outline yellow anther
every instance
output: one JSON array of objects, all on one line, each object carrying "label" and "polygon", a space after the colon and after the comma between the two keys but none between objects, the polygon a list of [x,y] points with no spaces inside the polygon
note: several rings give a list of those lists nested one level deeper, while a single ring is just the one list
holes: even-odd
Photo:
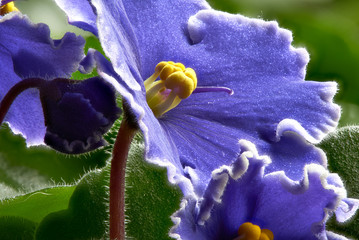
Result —
[{"label": "yellow anther", "polygon": [[[190,68],[186,68],[182,63],[177,63],[170,61],[166,62],[161,62],[157,65],[155,69],[155,73],[148,78],[144,83],[146,91],[146,99],[149,106],[157,117],[162,115],[166,112],[172,109],[178,105],[182,99],[186,98],[190,96],[197,86],[197,79],[196,74],[194,70]],[[161,78],[157,81],[156,81],[158,77]]]},{"label": "yellow anther", "polygon": [[273,235],[272,231],[271,231],[267,229],[262,229],[261,231],[261,235],[259,240],[272,240],[274,239],[274,235]]},{"label": "yellow anther", "polygon": [[170,89],[176,93],[179,98],[184,99],[188,97],[193,93],[194,87],[193,80],[185,75],[185,73],[181,71],[182,72],[177,71],[168,76],[168,77],[165,82],[165,84],[166,88]]},{"label": "yellow anther", "polygon": [[261,230],[260,227],[249,222],[246,222],[241,225],[238,230],[238,236],[242,238],[240,239],[247,240],[258,240],[261,234]]},{"label": "yellow anther", "polygon": [[174,66],[178,67],[183,71],[186,69],[185,66],[181,63],[175,63]]},{"label": "yellow anther", "polygon": [[192,79],[194,87],[194,90],[197,86],[197,77],[195,71],[191,68],[187,68],[184,72],[186,76]]},{"label": "yellow anther", "polygon": [[237,240],[274,240],[274,236],[272,232],[270,230],[266,229],[261,229],[260,227],[249,222],[246,222],[241,225],[238,230],[238,237],[234,239]]},{"label": "yellow anther", "polygon": [[155,73],[160,73],[162,70],[167,64],[168,63],[163,61],[157,64],[155,69]]},{"label": "yellow anther", "polygon": [[16,5],[12,2],[6,4],[0,8],[0,15],[3,16],[8,13],[15,11],[20,11],[14,6]]},{"label": "yellow anther", "polygon": [[168,64],[164,67],[163,67],[162,71],[160,73],[160,79],[162,80],[166,80],[168,76],[175,72],[176,71],[176,67],[171,64]]}]

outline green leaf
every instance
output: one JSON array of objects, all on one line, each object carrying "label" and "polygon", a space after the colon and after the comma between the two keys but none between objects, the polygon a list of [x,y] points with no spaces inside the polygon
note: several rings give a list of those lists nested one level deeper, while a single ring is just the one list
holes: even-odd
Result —
[{"label": "green leaf", "polygon": [[346,102],[341,102],[339,103],[342,108],[342,114],[339,122],[339,126],[346,126],[355,125],[359,123],[359,105]]},{"label": "green leaf", "polygon": [[[328,158],[330,172],[338,173],[345,185],[348,192],[348,197],[355,198],[359,198],[359,180],[358,176],[359,170],[359,126],[354,126],[352,127],[346,127],[338,129],[337,131],[331,134],[320,143],[319,147],[323,149],[326,153]],[[357,212],[356,216],[347,223],[341,224],[336,222],[333,217],[327,224],[329,230],[340,233],[348,237],[351,237],[355,239],[359,239],[359,217]]]},{"label": "green leaf", "polygon": [[[180,191],[167,183],[167,177],[166,170],[152,165],[143,160],[143,152],[144,146],[142,137],[137,136],[131,146],[127,167],[126,180],[126,213],[128,221],[126,227],[127,234],[134,239],[154,239],[158,240],[169,239],[168,232],[170,228],[173,224],[170,217],[179,207],[181,195]],[[86,174],[81,180],[72,195],[67,209],[51,213],[45,217],[38,227],[36,234],[36,240],[49,239],[65,239],[69,240],[76,239],[101,239],[107,236],[108,228],[108,193],[110,165],[109,164],[105,168]]]},{"label": "green leaf", "polygon": [[171,239],[168,235],[169,230],[173,225],[170,217],[175,211],[179,209],[180,201],[182,195],[178,187],[170,186],[167,179],[166,169],[158,167],[148,163],[143,160],[143,153],[144,145],[141,141],[132,145],[130,158],[128,162],[126,180],[126,211],[128,222],[126,226],[127,234],[134,239],[159,240],[164,240]]},{"label": "green leaf", "polygon": [[47,215],[52,212],[61,210],[67,208],[69,200],[74,191],[75,187],[73,186],[64,186],[62,187],[57,187],[44,189],[14,198],[2,200],[0,207],[0,217],[11,216],[21,217],[36,223],[38,223]]},{"label": "green leaf", "polygon": [[76,182],[83,174],[91,169],[100,168],[104,166],[109,155],[101,150],[90,153],[92,154],[76,155],[67,155],[61,154],[45,146],[40,146],[27,148],[24,139],[19,135],[13,135],[7,125],[3,123],[3,127],[0,130],[0,144],[1,148],[0,155],[0,198],[9,197],[64,183],[70,184]]},{"label": "green leaf", "polygon": [[15,240],[19,239],[24,240],[33,240],[34,238],[34,234],[36,227],[36,223],[20,217],[0,217],[0,239],[5,240]]},{"label": "green leaf", "polygon": [[45,240],[50,239],[54,240],[58,239],[60,240],[65,239],[69,240],[76,239],[98,239],[103,238],[107,230],[108,210],[108,191],[109,165],[103,169],[91,172],[85,175],[78,184],[72,195],[67,209],[51,213],[45,217],[38,227],[36,234],[36,240]]},{"label": "green leaf", "polygon": [[24,195],[13,198],[2,200],[0,204],[0,239],[4,240],[21,239],[29,239],[33,240],[36,228],[43,218],[52,212],[61,210],[67,208],[69,200],[75,188],[74,186],[62,186],[64,187],[59,187],[44,189]]}]

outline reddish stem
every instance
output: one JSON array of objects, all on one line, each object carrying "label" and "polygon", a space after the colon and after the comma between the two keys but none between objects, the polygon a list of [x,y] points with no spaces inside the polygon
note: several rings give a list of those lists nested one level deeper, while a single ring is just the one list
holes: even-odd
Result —
[{"label": "reddish stem", "polygon": [[0,124],[2,123],[11,105],[18,95],[24,91],[30,88],[40,88],[42,84],[43,84],[47,81],[42,79],[36,78],[28,78],[30,79],[25,79],[19,82],[12,87],[5,96],[0,103]]},{"label": "reddish stem", "polygon": [[127,159],[130,146],[132,140],[137,130],[131,126],[125,118],[124,119],[119,130],[113,150],[113,153],[111,165],[110,186],[110,240],[125,240],[125,172]]}]

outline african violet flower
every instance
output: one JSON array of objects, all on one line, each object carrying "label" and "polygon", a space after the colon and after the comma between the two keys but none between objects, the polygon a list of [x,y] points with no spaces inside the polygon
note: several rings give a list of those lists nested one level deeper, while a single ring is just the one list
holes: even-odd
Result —
[{"label": "african violet flower", "polygon": [[[298,180],[302,178],[305,164],[312,163],[326,164],[321,151],[306,145],[293,145],[291,137],[285,132],[294,132],[307,141],[314,143],[320,141],[327,133],[335,128],[340,114],[340,108],[331,101],[336,91],[336,84],[332,82],[323,83],[304,81],[306,65],[309,59],[307,52],[303,49],[296,49],[291,46],[292,37],[290,32],[279,28],[276,22],[268,22],[212,10],[206,2],[201,0],[184,0],[176,1],[158,0],[146,1],[84,0],[69,4],[63,0],[56,1],[72,19],[71,13],[76,12],[80,14],[77,19],[87,26],[97,30],[102,46],[112,65],[97,53],[93,54],[94,58],[86,63],[92,63],[96,59],[99,73],[102,77],[113,84],[127,102],[136,118],[145,138],[146,144],[146,158],[150,162],[167,167],[169,179],[172,183],[178,183],[185,194],[195,193],[201,196],[212,171],[224,164],[229,164],[236,160],[238,139],[251,140],[257,147],[259,152],[269,155],[274,161],[265,171],[285,170],[290,179]],[[97,15],[97,26],[92,23]],[[292,152],[292,148],[301,150]]]},{"label": "african violet flower", "polygon": [[[171,217],[176,224],[171,230],[170,236],[177,239],[215,240],[219,239],[224,240],[242,239],[247,240],[273,240],[273,235],[275,240],[323,239],[347,239],[344,237],[327,231],[325,225],[327,220],[335,213],[338,221],[344,221],[350,218],[355,212],[359,204],[358,200],[346,198],[346,191],[338,175],[329,173],[325,168],[317,164],[310,164],[305,166],[303,179],[299,181],[292,181],[281,171],[264,174],[271,161],[267,156],[260,156],[253,144],[244,140],[240,140],[241,152],[236,162],[231,166],[225,166],[213,173],[211,182],[208,186],[204,198],[199,201],[192,198],[184,199],[181,205],[181,209]],[[238,181],[233,179],[239,177]]]},{"label": "african violet flower", "polygon": [[26,88],[31,87],[36,88],[27,90],[18,96],[12,105],[5,119],[15,133],[21,133],[26,139],[28,145],[38,145],[44,142],[59,151],[67,153],[80,153],[92,150],[105,144],[102,135],[110,128],[120,112],[116,105],[114,88],[98,77],[80,81],[66,80],[79,67],[79,63],[84,56],[83,49],[85,41],[82,37],[78,37],[71,33],[66,33],[62,40],[51,40],[48,26],[44,24],[32,24],[26,16],[13,12],[7,14],[0,19],[0,101],[17,82]]}]

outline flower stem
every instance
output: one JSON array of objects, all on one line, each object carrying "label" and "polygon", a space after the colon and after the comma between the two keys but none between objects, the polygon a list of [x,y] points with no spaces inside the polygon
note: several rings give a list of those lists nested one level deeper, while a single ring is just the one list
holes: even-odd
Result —
[{"label": "flower stem", "polygon": [[5,96],[0,103],[0,124],[2,123],[11,105],[18,95],[24,91],[30,88],[38,88],[38,89],[47,81],[42,79],[36,78],[29,78],[21,81],[14,85],[8,92]]},{"label": "flower stem", "polygon": [[110,186],[110,240],[125,240],[125,176],[126,164],[129,150],[131,142],[135,134],[137,129],[132,127],[125,117],[122,122],[114,145],[111,165]]}]

